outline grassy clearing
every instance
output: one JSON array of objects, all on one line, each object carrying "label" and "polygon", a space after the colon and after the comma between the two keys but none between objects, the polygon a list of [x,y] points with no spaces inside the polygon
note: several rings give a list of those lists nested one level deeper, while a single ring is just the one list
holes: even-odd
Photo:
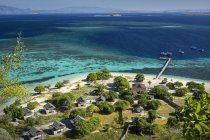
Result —
[{"label": "grassy clearing", "polygon": [[185,103],[185,97],[174,97],[173,100],[173,102],[179,105],[179,106],[183,106]]},{"label": "grassy clearing", "polygon": [[48,123],[60,120],[64,118],[64,114],[62,113],[58,113],[54,115],[42,116],[38,116],[37,118],[39,121],[39,125],[41,125],[48,124]]},{"label": "grassy clearing", "polygon": [[95,88],[90,86],[84,86],[86,87],[82,87],[82,88],[78,90],[74,90],[71,92],[75,94],[73,95],[77,98],[79,98],[80,96],[84,96],[91,97],[84,94],[89,93],[93,91],[94,89],[95,91]]},{"label": "grassy clearing", "polygon": [[176,110],[163,101],[160,100],[161,104],[162,105],[158,108],[157,113],[166,118],[168,118],[170,113],[174,112]]}]

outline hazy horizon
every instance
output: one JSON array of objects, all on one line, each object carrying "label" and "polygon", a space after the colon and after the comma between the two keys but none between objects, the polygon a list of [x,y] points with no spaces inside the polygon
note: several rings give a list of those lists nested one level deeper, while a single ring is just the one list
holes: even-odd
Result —
[{"label": "hazy horizon", "polygon": [[44,0],[46,1],[40,0],[35,0],[37,1],[29,0],[20,0],[22,1],[16,0],[0,0],[0,5],[16,7],[18,8],[25,9],[29,8],[35,10],[51,10],[69,7],[89,7],[110,8],[114,8],[123,10],[144,11],[163,11],[168,10],[187,9],[191,10],[206,9],[210,9],[210,1],[208,0],[199,0],[201,1],[193,0],[178,0],[174,1],[162,0],[155,0],[157,1],[151,0],[140,0],[142,1],[136,0],[132,0],[132,2],[128,0],[117,0],[113,1],[109,0],[104,1],[100,0],[85,0],[87,1],[79,0],[73,0],[69,1],[63,0]]}]

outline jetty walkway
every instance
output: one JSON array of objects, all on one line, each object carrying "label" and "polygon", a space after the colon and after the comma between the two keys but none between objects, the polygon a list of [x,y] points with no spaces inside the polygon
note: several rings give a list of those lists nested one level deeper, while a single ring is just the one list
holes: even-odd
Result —
[{"label": "jetty walkway", "polygon": [[172,59],[173,58],[168,58],[168,59],[164,65],[159,73],[157,74],[156,79],[159,79],[161,75],[162,75],[165,70],[170,63]]}]

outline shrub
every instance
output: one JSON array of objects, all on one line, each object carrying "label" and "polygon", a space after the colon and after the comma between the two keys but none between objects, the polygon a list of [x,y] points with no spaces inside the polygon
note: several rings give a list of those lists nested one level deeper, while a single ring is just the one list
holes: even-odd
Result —
[{"label": "shrub", "polygon": [[184,96],[189,92],[188,88],[184,88],[186,87],[177,89],[176,88],[175,95],[180,97]]},{"label": "shrub", "polygon": [[55,86],[55,87],[60,89],[60,88],[64,87],[64,82],[57,82]]},{"label": "shrub", "polygon": [[177,118],[173,117],[169,117],[167,121],[166,127],[167,126],[168,127],[172,127],[177,128],[180,124]]},{"label": "shrub", "polygon": [[45,87],[40,85],[41,86],[36,86],[34,90],[36,92],[40,94],[44,91],[45,91]]},{"label": "shrub", "polygon": [[175,84],[171,82],[167,83],[166,85],[169,89],[174,90],[175,88]]},{"label": "shrub", "polygon": [[92,73],[88,74],[88,75],[86,79],[88,81],[96,81],[97,79],[97,74],[95,73]]},{"label": "shrub", "polygon": [[175,86],[179,88],[183,86],[183,83],[178,81],[177,80],[174,84]]},{"label": "shrub", "polygon": [[62,93],[58,92],[54,93],[53,93],[52,97],[53,95],[53,98],[60,96],[61,96]]},{"label": "shrub", "polygon": [[144,75],[145,74],[140,74],[142,73],[138,74],[137,74],[135,78],[137,82],[143,82],[145,78]]},{"label": "shrub", "polygon": [[80,90],[81,89],[81,85],[79,84],[77,84],[76,89],[76,90]]},{"label": "shrub", "polygon": [[87,134],[88,134],[93,131],[97,129],[96,128],[99,126],[100,122],[100,119],[97,117],[93,117],[88,120],[89,121],[84,120],[74,124],[73,125],[72,131],[76,134],[77,137],[81,137],[86,135]]},{"label": "shrub", "polygon": [[99,108],[97,106],[93,105],[89,106],[88,106],[86,110],[88,111],[86,112],[89,112],[94,113],[99,112]]},{"label": "shrub", "polygon": [[147,108],[146,106],[147,109],[157,110],[158,108],[161,104],[161,102],[157,100],[151,100],[153,101],[149,101],[147,104]]},{"label": "shrub", "polygon": [[156,130],[156,125],[151,124],[145,121],[145,119],[138,117],[135,122],[134,127],[135,128],[131,130],[140,135],[144,134],[149,135],[150,135],[154,134],[155,128]]},{"label": "shrub", "polygon": [[157,114],[156,111],[152,110],[149,110],[148,112],[148,116],[147,121],[151,123],[157,118]]},{"label": "shrub", "polygon": [[27,107],[31,110],[35,109],[39,104],[36,100],[35,102],[31,102],[27,104]]},{"label": "shrub", "polygon": [[71,119],[72,119],[79,115],[79,116],[84,117],[86,117],[86,111],[83,109],[74,109],[76,110],[71,111],[69,117]]},{"label": "shrub", "polygon": [[119,76],[115,78],[114,81],[114,87],[116,91],[121,91],[128,90],[130,87],[130,85],[127,79],[121,76]]},{"label": "shrub", "polygon": [[186,85],[190,91],[196,90],[195,91],[197,90],[198,91],[205,91],[205,88],[203,83],[201,84],[197,83],[192,81],[193,82],[188,82]]},{"label": "shrub", "polygon": [[28,129],[29,129],[36,125],[37,123],[36,119],[35,119],[31,117],[28,118],[24,121],[25,125],[27,128]]},{"label": "shrub", "polygon": [[108,102],[102,102],[104,103],[99,103],[101,104],[97,105],[99,108],[101,113],[106,114],[110,114],[114,112],[115,110],[114,106]]}]

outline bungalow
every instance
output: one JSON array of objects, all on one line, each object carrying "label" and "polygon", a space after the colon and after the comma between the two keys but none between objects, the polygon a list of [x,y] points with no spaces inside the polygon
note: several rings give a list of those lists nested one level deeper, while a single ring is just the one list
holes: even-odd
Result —
[{"label": "bungalow", "polygon": [[49,126],[50,130],[53,135],[55,135],[64,131],[65,131],[66,126],[62,123],[58,121],[56,121],[51,125]]},{"label": "bungalow", "polygon": [[96,99],[96,103],[101,103],[106,101],[106,98],[104,96],[100,96],[100,97]]},{"label": "bungalow", "polygon": [[29,117],[33,116],[33,113],[29,108],[25,107],[23,108],[24,118],[25,119]]},{"label": "bungalow", "polygon": [[42,131],[36,128],[37,127],[32,127],[29,131],[24,134],[26,138],[26,139],[31,140],[38,140],[42,138]]},{"label": "bungalow", "polygon": [[140,113],[144,110],[143,107],[139,106],[133,108],[133,112],[138,113]]},{"label": "bungalow", "polygon": [[65,85],[70,84],[72,82],[69,80],[65,80],[63,81]]},{"label": "bungalow", "polygon": [[154,86],[162,89],[163,89],[167,91],[170,89],[166,86],[164,85],[157,85],[159,86]]},{"label": "bungalow", "polygon": [[52,104],[48,102],[48,103],[44,105],[43,110],[44,110],[46,114],[51,113],[53,113],[55,110],[55,106]]},{"label": "bungalow", "polygon": [[139,83],[134,83],[136,84],[132,84],[132,90],[137,91],[135,92],[142,91],[146,91],[146,87],[145,84]]},{"label": "bungalow", "polygon": [[72,124],[77,123],[83,120],[86,120],[84,118],[78,115],[79,116],[77,116],[73,119],[70,120],[71,125]]},{"label": "bungalow", "polygon": [[76,106],[79,107],[86,107],[91,104],[91,101],[89,101],[83,98],[84,97],[79,97],[76,101]]},{"label": "bungalow", "polygon": [[168,82],[167,79],[163,79],[161,83],[162,84],[166,84]]},{"label": "bungalow", "polygon": [[148,95],[147,98],[149,100],[154,100],[154,96],[152,95]]}]

